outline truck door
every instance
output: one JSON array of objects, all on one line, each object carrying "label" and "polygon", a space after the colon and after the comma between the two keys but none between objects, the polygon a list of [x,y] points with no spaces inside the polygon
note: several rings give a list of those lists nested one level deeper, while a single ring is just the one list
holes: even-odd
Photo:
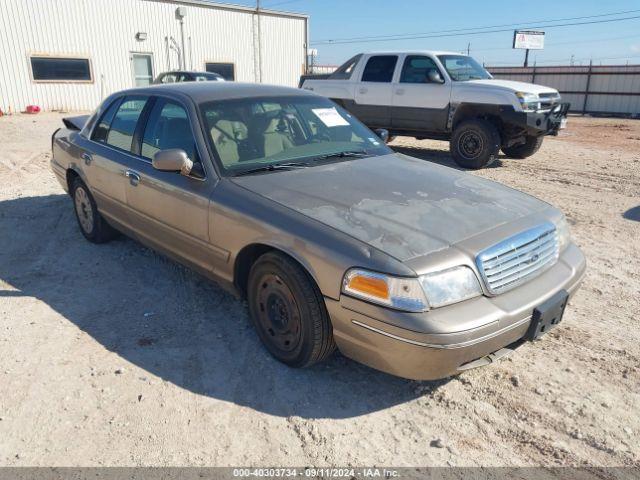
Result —
[{"label": "truck door", "polygon": [[369,127],[376,127],[389,128],[391,124],[392,84],[394,73],[398,59],[398,55],[377,55],[369,57],[362,73],[361,80],[355,87],[355,105],[350,110]]},{"label": "truck door", "polygon": [[446,127],[451,91],[451,83],[440,70],[432,58],[424,55],[407,55],[404,60],[398,80],[393,84],[392,117],[392,127],[396,129],[404,129],[413,131],[434,132],[443,132]]}]

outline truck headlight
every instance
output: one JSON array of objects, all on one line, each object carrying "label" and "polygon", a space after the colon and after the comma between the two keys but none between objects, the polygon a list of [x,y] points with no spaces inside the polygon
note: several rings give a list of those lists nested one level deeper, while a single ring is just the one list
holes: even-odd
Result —
[{"label": "truck headlight", "polygon": [[462,301],[482,294],[482,290],[475,274],[469,267],[461,266],[428,274],[416,278],[398,277],[356,268],[349,270],[344,276],[342,289],[343,293],[374,303],[400,310],[412,312],[420,312]]},{"label": "truck headlight", "polygon": [[556,227],[556,231],[558,240],[559,250],[561,252],[567,247],[571,240],[571,236],[569,226],[565,216],[563,214],[559,219],[554,221]]},{"label": "truck headlight", "polygon": [[420,282],[426,294],[430,306],[434,308],[456,303],[482,294],[482,290],[478,280],[475,274],[471,268],[464,266],[456,267],[420,276]]},{"label": "truck headlight", "polygon": [[518,99],[520,104],[523,111],[535,111],[540,109],[540,103],[539,98],[537,94],[522,92],[515,92],[515,94]]}]

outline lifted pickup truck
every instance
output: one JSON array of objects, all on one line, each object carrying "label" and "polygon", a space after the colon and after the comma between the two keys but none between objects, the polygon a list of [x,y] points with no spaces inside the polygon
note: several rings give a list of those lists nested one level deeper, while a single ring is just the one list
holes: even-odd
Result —
[{"label": "lifted pickup truck", "polygon": [[369,127],[387,129],[391,136],[399,135],[450,141],[450,149],[455,162],[462,167],[476,169],[484,167],[495,160],[500,149],[509,158],[525,158],[534,154],[540,148],[544,135],[557,135],[559,129],[565,127],[569,103],[562,103],[558,90],[534,84],[496,79],[471,57],[449,52],[412,51],[404,52],[359,54],[350,59],[329,76],[302,76],[300,86],[329,98],[356,116]]}]

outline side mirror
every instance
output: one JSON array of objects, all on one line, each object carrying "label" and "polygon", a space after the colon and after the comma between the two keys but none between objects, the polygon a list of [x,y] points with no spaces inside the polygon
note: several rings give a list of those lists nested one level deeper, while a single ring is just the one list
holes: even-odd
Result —
[{"label": "side mirror", "polygon": [[193,167],[193,162],[189,158],[186,152],[181,149],[168,149],[157,152],[154,156],[152,161],[152,165],[155,169],[163,171],[171,171],[175,172],[179,171],[183,175],[189,175]]},{"label": "side mirror", "polygon": [[444,79],[443,79],[438,71],[434,70],[430,70],[427,75],[427,80],[428,78],[429,83],[433,83],[442,84],[444,83]]},{"label": "side mirror", "polygon": [[385,129],[378,129],[374,130],[374,132],[385,144],[388,143],[389,139],[389,131]]}]

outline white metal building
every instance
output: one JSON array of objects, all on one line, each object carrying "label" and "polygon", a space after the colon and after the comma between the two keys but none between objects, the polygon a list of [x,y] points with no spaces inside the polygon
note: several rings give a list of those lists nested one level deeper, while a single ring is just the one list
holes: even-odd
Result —
[{"label": "white metal building", "polygon": [[236,81],[257,82],[295,86],[305,67],[308,26],[308,17],[300,14],[255,9],[200,0],[0,0],[0,110],[23,111],[27,105],[35,104],[46,110],[91,110],[109,93],[134,86],[147,84],[161,72],[180,69],[217,72]]}]

